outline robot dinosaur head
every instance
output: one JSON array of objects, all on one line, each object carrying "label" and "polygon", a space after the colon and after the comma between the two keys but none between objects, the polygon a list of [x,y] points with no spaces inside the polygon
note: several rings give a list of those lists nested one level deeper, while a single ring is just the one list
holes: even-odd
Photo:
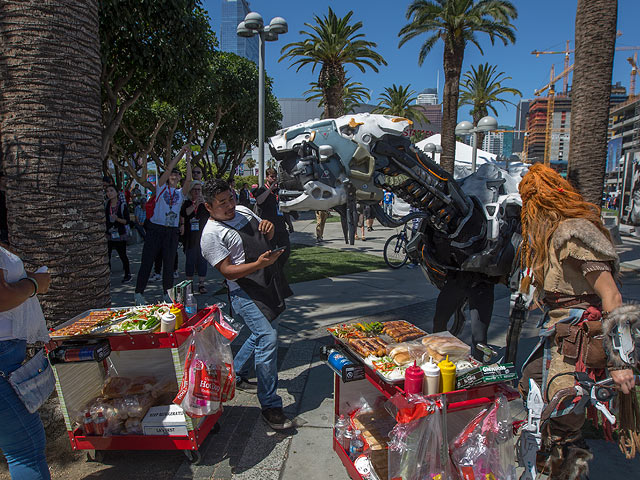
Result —
[{"label": "robot dinosaur head", "polygon": [[357,200],[377,202],[382,199],[382,190],[373,183],[376,170],[383,166],[371,150],[376,141],[386,135],[402,136],[412,123],[410,120],[392,116],[364,113],[344,116],[336,119],[308,121],[279,131],[269,141],[272,155],[279,161],[280,195],[280,210],[285,211],[326,210],[346,203],[349,192],[355,192]]}]

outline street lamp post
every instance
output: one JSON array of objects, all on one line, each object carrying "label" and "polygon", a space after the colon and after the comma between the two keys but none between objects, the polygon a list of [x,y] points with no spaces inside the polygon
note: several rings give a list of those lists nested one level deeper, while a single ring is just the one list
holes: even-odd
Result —
[{"label": "street lamp post", "polygon": [[423,148],[423,149],[426,153],[430,154],[431,158],[432,161],[435,162],[435,154],[438,153],[438,154],[442,153],[442,148],[440,145],[436,145],[432,143],[427,143]]},{"label": "street lamp post", "polygon": [[470,121],[463,121],[458,124],[455,129],[455,135],[463,135],[472,134],[473,141],[472,162],[472,173],[476,172],[477,146],[477,132],[489,132],[497,129],[498,123],[496,119],[490,116],[485,116],[479,120],[477,126],[474,126]]},{"label": "street lamp post", "polygon": [[278,35],[287,33],[288,29],[288,23],[281,17],[277,17],[273,18],[268,26],[264,26],[264,22],[262,16],[255,12],[249,12],[243,21],[238,24],[237,29],[237,35],[241,37],[250,38],[257,34],[259,42],[259,61],[258,65],[259,73],[258,140],[258,156],[259,176],[258,180],[259,186],[264,186],[264,174],[265,170],[264,157],[265,129],[265,84],[264,79],[265,73],[264,62],[266,41],[274,41],[278,39]]}]

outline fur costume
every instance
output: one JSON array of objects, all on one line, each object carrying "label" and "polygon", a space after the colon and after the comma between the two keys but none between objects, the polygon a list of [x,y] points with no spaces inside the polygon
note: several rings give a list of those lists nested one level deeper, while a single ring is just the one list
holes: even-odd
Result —
[{"label": "fur costume", "polygon": [[608,362],[611,367],[622,368],[634,366],[623,361],[619,354],[613,347],[611,332],[619,325],[629,324],[634,342],[637,343],[637,329],[640,328],[640,305],[632,304],[623,304],[612,311],[603,319],[604,347],[608,358]]}]

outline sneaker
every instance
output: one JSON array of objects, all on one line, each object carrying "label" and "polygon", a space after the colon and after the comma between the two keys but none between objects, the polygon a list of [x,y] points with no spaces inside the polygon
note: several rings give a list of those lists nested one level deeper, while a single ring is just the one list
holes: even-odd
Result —
[{"label": "sneaker", "polygon": [[236,389],[244,392],[253,394],[257,394],[257,384],[250,382],[247,380],[241,377],[237,377],[236,382]]},{"label": "sneaker", "polygon": [[133,277],[129,274],[130,275],[125,275],[122,281],[122,283],[124,283],[129,282],[132,278]]},{"label": "sneaker", "polygon": [[409,269],[414,269],[418,267],[418,264],[411,263],[406,267]]},{"label": "sneaker", "polygon": [[174,279],[177,279],[179,276],[178,272],[176,270],[173,274]]},{"label": "sneaker", "polygon": [[317,237],[316,239],[316,243],[321,243],[323,240],[323,238],[321,237]]},{"label": "sneaker", "polygon": [[149,280],[152,281],[159,281],[163,278],[162,277],[161,275],[157,273],[153,273],[150,277]]},{"label": "sneaker", "polygon": [[293,426],[293,422],[284,415],[282,408],[267,408],[262,410],[262,417],[267,424],[274,430],[283,430],[291,428]]},{"label": "sneaker", "polygon": [[135,293],[134,296],[134,305],[147,305],[147,302],[141,293]]}]

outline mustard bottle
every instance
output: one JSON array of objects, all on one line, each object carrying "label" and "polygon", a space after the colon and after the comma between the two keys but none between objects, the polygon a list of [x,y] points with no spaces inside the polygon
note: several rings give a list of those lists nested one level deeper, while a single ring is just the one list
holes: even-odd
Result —
[{"label": "mustard bottle", "polygon": [[180,329],[182,325],[184,320],[183,317],[182,310],[175,306],[170,307],[170,312],[175,315],[176,320],[175,329],[175,330]]},{"label": "mustard bottle", "polygon": [[440,369],[441,379],[441,388],[442,393],[444,393],[455,390],[456,376],[456,367],[454,363],[450,361],[447,355],[445,360],[438,363],[438,368]]}]

